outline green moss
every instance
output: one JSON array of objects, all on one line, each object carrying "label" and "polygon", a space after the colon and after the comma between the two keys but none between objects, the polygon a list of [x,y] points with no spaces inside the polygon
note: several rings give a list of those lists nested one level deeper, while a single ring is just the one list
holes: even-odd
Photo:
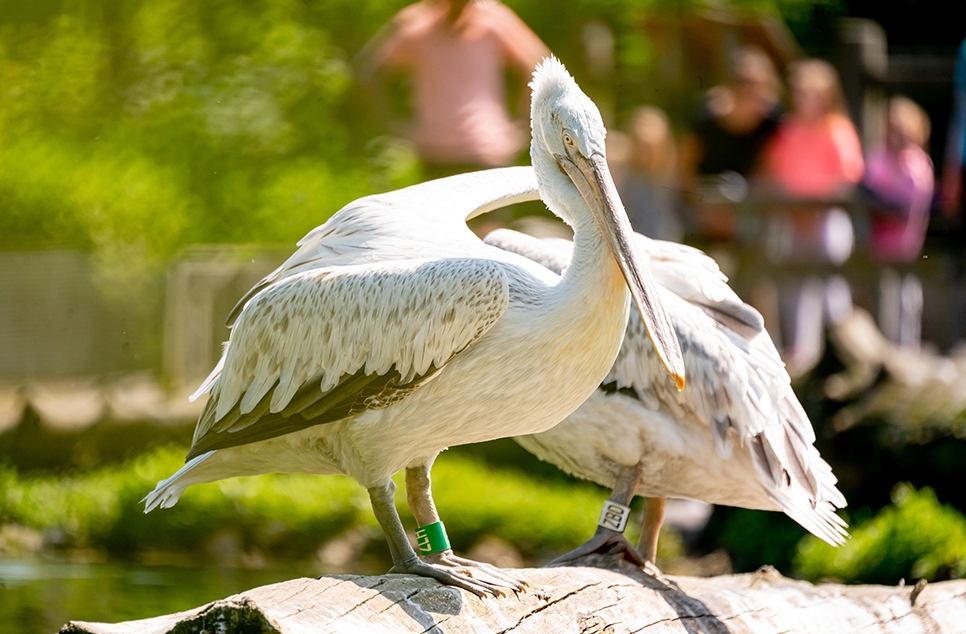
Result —
[{"label": "green moss", "polygon": [[892,504],[883,508],[873,517],[857,525],[852,531],[852,537],[842,547],[834,548],[809,535],[800,543],[793,562],[796,573],[812,580],[832,578],[847,582],[896,584],[900,579],[926,578],[930,580],[963,577],[966,572],[966,518],[956,510],[940,503],[931,488],[916,489],[908,484],[898,484],[892,492]]}]

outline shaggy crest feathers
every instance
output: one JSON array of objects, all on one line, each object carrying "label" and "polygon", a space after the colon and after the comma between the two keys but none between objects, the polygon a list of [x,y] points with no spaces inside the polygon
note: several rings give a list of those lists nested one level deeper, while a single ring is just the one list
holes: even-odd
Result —
[{"label": "shaggy crest feathers", "polygon": [[[531,107],[531,130],[533,138],[531,158],[536,146],[542,147],[550,155],[564,150],[557,136],[564,127],[573,131],[580,152],[586,156],[603,152],[603,141],[607,134],[598,107],[580,88],[562,63],[553,56],[546,58],[536,67],[530,86],[532,90]],[[534,165],[539,177],[540,169],[535,158]]]},{"label": "shaggy crest feathers", "polygon": [[571,88],[577,88],[576,82],[562,63],[554,55],[543,59],[536,67],[529,85],[532,91],[532,105],[544,101],[551,92],[562,93]]}]

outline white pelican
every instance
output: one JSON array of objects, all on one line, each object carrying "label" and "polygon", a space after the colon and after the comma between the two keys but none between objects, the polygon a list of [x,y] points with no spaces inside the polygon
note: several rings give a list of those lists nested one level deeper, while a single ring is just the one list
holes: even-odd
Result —
[{"label": "white pelican", "polygon": [[[830,468],[815,449],[813,428],[791,388],[788,375],[757,311],[738,298],[712,258],[693,248],[636,234],[636,248],[649,263],[659,287],[660,300],[671,316],[689,374],[689,386],[681,391],[666,388],[659,362],[637,318],[631,314],[620,353],[600,388],[576,411],[549,431],[515,438],[529,452],[575,476],[613,488],[595,534],[587,543],[556,561],[568,561],[613,544],[625,546],[625,556],[643,566],[653,566],[666,496],[748,508],[782,511],[818,537],[835,546],[844,542],[846,523],[833,511],[846,505]],[[558,239],[541,240],[509,230],[497,230],[486,237],[485,242],[531,258],[558,273],[570,266],[571,242]],[[634,495],[647,498],[638,554],[622,534]]]},{"label": "white pelican", "polygon": [[[502,571],[454,557],[446,544],[430,493],[429,470],[437,454],[449,446],[547,430],[577,408],[606,375],[619,349],[632,295],[673,378],[683,386],[683,360],[666,313],[654,300],[654,281],[629,244],[630,227],[605,162],[603,125],[598,111],[556,59],[548,59],[534,73],[531,154],[534,167],[468,174],[355,201],[305,237],[295,255],[243,297],[224,356],[194,396],[210,393],[184,466],[146,496],[146,511],[174,505],[187,486],[235,476],[287,472],[349,475],[367,487],[375,516],[385,532],[396,571],[426,575],[482,595],[522,586]],[[536,186],[549,208],[574,228],[573,263],[561,277],[523,257],[483,244],[465,225],[466,218],[513,201],[535,197]],[[420,550],[433,555],[420,560],[410,544],[394,506],[392,475],[405,467],[409,505],[420,527]]]}]

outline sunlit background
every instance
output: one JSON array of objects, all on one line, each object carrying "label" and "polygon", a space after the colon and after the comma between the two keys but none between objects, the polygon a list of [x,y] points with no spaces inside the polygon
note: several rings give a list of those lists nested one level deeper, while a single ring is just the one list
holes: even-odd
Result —
[{"label": "sunlit background", "polygon": [[[15,634],[51,632],[70,619],[118,621],[182,610],[254,586],[296,576],[335,572],[382,573],[391,561],[363,489],[344,477],[264,476],[193,487],[175,508],[142,515],[139,500],[182,463],[200,407],[186,399],[217,359],[229,309],[251,285],[285,258],[299,238],[356,197],[409,185],[436,174],[385,110],[407,117],[408,84],[397,77],[377,99],[362,80],[365,44],[407,3],[400,0],[1,0],[0,5],[0,621]],[[728,235],[695,221],[686,223],[685,239],[715,255],[743,298],[759,307],[779,342],[778,292],[795,275],[842,275],[864,316],[826,329],[811,363],[795,368],[795,389],[814,422],[820,450],[839,478],[854,539],[836,551],[820,543],[784,515],[716,507],[708,520],[700,508],[680,507],[663,532],[658,564],[668,572],[705,575],[754,570],[764,564],[809,580],[887,583],[966,576],[966,354],[959,345],[966,332],[966,282],[962,219],[935,199],[922,257],[893,267],[896,276],[916,275],[922,286],[921,346],[890,343],[880,300],[888,284],[882,264],[868,253],[861,202],[847,208],[855,224],[856,250],[843,264],[771,260],[761,229],[768,205],[722,192],[735,222]],[[902,93],[920,104],[932,122],[928,151],[940,180],[944,166],[957,50],[966,32],[964,3],[775,0],[720,2],[649,0],[505,1],[569,68],[614,130],[626,129],[637,106],[654,104],[666,112],[674,139],[685,137],[708,88],[728,82],[729,59],[741,45],[759,46],[781,72],[796,59],[813,56],[831,61],[839,72],[851,117],[866,152],[885,141],[886,100]],[[540,565],[589,537],[607,491],[570,478],[506,440],[445,452],[434,470],[434,493],[456,550],[504,566]],[[553,233],[546,212],[533,203],[499,214],[496,222]],[[509,100],[518,101],[519,82],[508,77]]]}]

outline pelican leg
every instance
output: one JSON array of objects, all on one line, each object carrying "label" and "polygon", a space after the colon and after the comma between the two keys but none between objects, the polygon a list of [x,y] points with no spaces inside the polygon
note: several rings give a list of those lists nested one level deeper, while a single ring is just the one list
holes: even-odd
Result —
[{"label": "pelican leg", "polygon": [[[492,565],[455,556],[451,548],[447,550],[425,556],[422,561],[448,569],[452,569],[478,582],[487,584],[500,594],[505,594],[504,588],[518,592],[523,591],[528,587],[527,583]],[[431,492],[430,464],[422,464],[406,468],[406,482],[407,502],[419,526],[424,526],[440,521]]]},{"label": "pelican leg", "polygon": [[662,497],[645,499],[646,505],[638,549],[648,562],[653,566],[656,560],[657,547],[660,529],[664,519],[666,498]]},{"label": "pelican leg", "polygon": [[390,572],[405,573],[434,578],[442,583],[455,586],[470,591],[483,599],[487,593],[499,596],[500,592],[489,584],[473,579],[466,575],[460,575],[440,567],[423,561],[418,557],[409,540],[394,505],[395,484],[390,480],[383,486],[373,487],[368,489],[372,507],[376,518],[385,533],[394,565]]},{"label": "pelican leg", "polygon": [[[593,553],[605,553],[618,550],[625,559],[640,566],[651,573],[647,561],[621,532],[599,525],[594,535],[582,545],[550,562],[547,566],[553,566],[573,563],[580,558]],[[629,506],[634,496],[642,475],[642,465],[638,464],[623,469],[612,491],[609,501],[624,506]]]}]

